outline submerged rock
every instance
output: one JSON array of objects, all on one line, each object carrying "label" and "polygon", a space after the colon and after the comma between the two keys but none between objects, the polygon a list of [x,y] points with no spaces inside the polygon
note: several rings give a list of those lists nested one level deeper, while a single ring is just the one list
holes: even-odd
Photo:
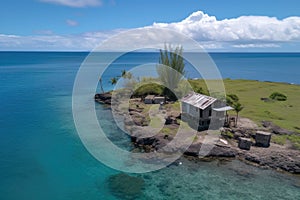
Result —
[{"label": "submerged rock", "polygon": [[108,184],[109,188],[113,194],[117,197],[121,199],[130,200],[135,199],[140,196],[141,196],[143,191],[144,185],[145,183],[143,178],[139,177],[130,176],[124,173],[114,175],[110,176],[108,180]]}]

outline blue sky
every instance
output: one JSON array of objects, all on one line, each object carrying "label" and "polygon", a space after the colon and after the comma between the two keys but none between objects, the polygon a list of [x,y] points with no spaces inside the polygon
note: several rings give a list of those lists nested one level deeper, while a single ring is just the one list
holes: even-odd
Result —
[{"label": "blue sky", "polygon": [[[0,50],[72,50],[74,45],[70,44],[75,40],[85,40],[87,35],[95,41],[99,42],[112,34],[129,29],[156,25],[156,26],[178,30],[190,30],[183,33],[197,40],[209,43],[212,51],[300,51],[300,0],[253,0],[249,1],[233,0],[112,0],[2,0],[0,10]],[[232,37],[223,37],[212,32],[223,32],[219,30],[225,27],[229,29],[222,34],[230,33]],[[92,46],[88,44],[73,50],[89,50]],[[268,32],[269,29],[273,32],[268,35],[256,34],[262,31]],[[243,16],[263,16],[266,18],[243,18]],[[246,34],[254,25],[255,29],[252,33]],[[190,17],[188,22],[182,22]],[[263,19],[266,22],[259,25]],[[214,29],[210,27],[219,26]],[[210,32],[204,34],[205,30]],[[81,43],[86,44],[87,40]]]}]

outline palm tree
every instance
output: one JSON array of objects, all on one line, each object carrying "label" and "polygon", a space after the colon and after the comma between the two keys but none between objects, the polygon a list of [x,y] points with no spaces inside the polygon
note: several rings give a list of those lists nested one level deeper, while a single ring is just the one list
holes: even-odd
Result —
[{"label": "palm tree", "polygon": [[131,79],[133,75],[132,74],[132,73],[125,71],[127,70],[122,70],[121,75],[122,78],[127,79]]},{"label": "palm tree", "polygon": [[238,119],[239,115],[239,112],[243,110],[244,107],[238,102],[239,103],[234,104],[233,107],[237,115],[236,114],[236,119],[235,126],[237,126]]},{"label": "palm tree", "polygon": [[121,77],[126,78],[127,73],[126,70],[122,70],[121,73]]},{"label": "palm tree", "polygon": [[182,56],[183,50],[182,46],[177,46],[174,51],[171,46],[171,44],[168,49],[166,45],[165,44],[165,49],[160,51],[159,65],[157,67],[157,72],[159,76],[159,78],[164,85],[165,89],[164,93],[170,98],[177,98],[172,95],[172,91],[177,88],[180,81],[183,77],[185,73],[184,69],[185,65],[184,60]]},{"label": "palm tree", "polygon": [[102,93],[104,93],[103,85],[102,82],[102,78],[100,76],[99,80],[100,86]]},{"label": "palm tree", "polygon": [[114,85],[118,82],[118,79],[115,77],[114,77],[112,78],[111,78],[110,82],[113,86]]}]

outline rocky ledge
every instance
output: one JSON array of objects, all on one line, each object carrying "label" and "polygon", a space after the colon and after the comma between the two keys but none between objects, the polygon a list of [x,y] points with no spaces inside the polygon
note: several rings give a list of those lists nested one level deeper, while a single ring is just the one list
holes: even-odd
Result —
[{"label": "rocky ledge", "polygon": [[111,98],[112,96],[110,92],[106,92],[106,93],[95,94],[94,98],[96,102],[103,104],[111,105]]},{"label": "rocky ledge", "polygon": [[[285,147],[272,143],[269,148],[264,148],[252,146],[250,150],[242,150],[237,147],[237,143],[231,141],[231,144],[227,144],[227,145],[219,143],[214,144],[208,154],[203,157],[199,154],[201,148],[203,144],[200,142],[194,142],[184,153],[184,155],[193,157],[202,160],[211,160],[221,158],[235,158],[245,162],[266,168],[270,168],[282,171],[286,171],[295,174],[300,174],[300,155],[299,151],[290,149],[286,149]],[[132,140],[136,147],[146,152],[154,151],[160,149],[169,143],[173,138],[169,137],[157,136],[152,137],[140,139],[134,137]]]},{"label": "rocky ledge", "polygon": [[[263,129],[253,124],[249,126],[249,119],[244,118],[245,122],[240,124],[247,124],[247,126],[241,126],[237,128],[222,130],[227,134],[221,134],[221,139],[224,141],[219,140],[209,147],[210,149],[209,153],[203,157],[204,156],[198,155],[203,144],[203,137],[205,137],[205,132],[199,133],[199,139],[195,140],[183,154],[194,159],[206,160],[221,159],[238,159],[247,163],[266,168],[270,168],[295,174],[300,174],[300,152],[277,144],[271,143],[269,147],[267,148],[258,147],[253,143],[250,150],[243,150],[238,147],[238,138],[243,137],[253,139],[257,130],[262,130],[272,132],[272,134],[292,134],[292,133],[275,125],[270,122],[263,122]],[[134,137],[132,133],[131,140],[135,147],[134,151],[150,152],[159,150],[173,140],[172,136],[161,134],[146,138],[139,138],[138,134]],[[147,115],[142,114],[142,109],[137,106],[129,109],[128,117],[125,116],[124,120],[125,128],[131,133],[134,129],[136,133],[145,134],[143,127],[148,127]],[[111,93],[95,94],[95,101],[99,103],[110,105],[111,103]],[[175,131],[179,124],[177,120],[181,116],[167,115],[165,125],[167,126]],[[230,132],[231,138],[227,137]],[[124,113],[119,113],[124,116]]]}]

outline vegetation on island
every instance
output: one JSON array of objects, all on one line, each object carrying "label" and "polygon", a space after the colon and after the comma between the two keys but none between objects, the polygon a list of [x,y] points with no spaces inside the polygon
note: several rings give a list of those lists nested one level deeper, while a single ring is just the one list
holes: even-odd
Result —
[{"label": "vegetation on island", "polygon": [[[263,121],[269,121],[282,128],[289,130],[295,134],[287,135],[272,135],[272,141],[281,145],[290,143],[294,148],[300,149],[300,127],[299,123],[300,115],[299,99],[300,89],[300,85],[293,85],[285,83],[268,82],[264,82],[252,80],[238,80],[224,79],[224,83],[227,94],[235,94],[239,99],[242,105],[245,105],[240,115],[240,116],[248,118],[254,121],[256,124],[261,125]],[[204,80],[199,79],[197,80],[188,80],[195,89],[199,88],[207,94],[207,88]],[[266,101],[264,100],[269,98],[272,93],[282,93],[287,97],[285,101],[272,100]],[[235,113],[234,111],[228,111],[231,115]]]},{"label": "vegetation on island", "polygon": [[286,101],[287,100],[287,96],[279,92],[274,92],[270,95],[270,99],[280,101]]},{"label": "vegetation on island", "polygon": [[238,122],[239,112],[241,112],[242,111],[244,107],[242,105],[239,101],[239,97],[235,94],[228,94],[226,97],[226,103],[232,107],[236,113],[235,125],[236,127]]},{"label": "vegetation on island", "polygon": [[[282,128],[289,130],[295,133],[288,135],[274,135],[272,141],[279,144],[286,144],[288,140],[295,147],[300,149],[300,127],[299,123],[300,115],[300,107],[298,106],[300,86],[283,83],[265,82],[250,80],[237,80],[225,79],[223,80],[227,95],[226,98],[226,103],[235,109],[229,112],[229,115],[236,115],[235,127],[237,124],[239,116],[248,118],[254,121],[256,124],[261,125],[263,121],[269,121]],[[132,89],[132,97],[144,97],[150,94],[163,96],[179,105],[176,96],[172,91],[184,91],[186,86],[183,79],[185,73],[184,68],[185,67],[182,55],[183,48],[179,46],[174,49],[165,45],[165,49],[160,51],[159,65],[157,67],[158,78],[148,77],[142,77],[137,79],[129,72],[123,70],[120,77],[127,80],[124,86]],[[211,96],[205,83],[214,80],[193,79],[189,79],[188,82],[195,92]],[[116,84],[119,77],[111,78],[111,84]],[[171,130],[162,129],[167,135]],[[100,87],[102,85],[100,80]]]},{"label": "vegetation on island", "polygon": [[159,79],[164,86],[164,90],[163,93],[169,98],[173,100],[177,100],[176,94],[175,96],[173,92],[177,89],[180,82],[184,76],[185,72],[184,70],[185,66],[184,60],[182,56],[183,50],[182,46],[177,46],[174,50],[170,44],[168,48],[166,44],[164,50],[160,50],[159,64],[157,67],[157,72],[159,76]]}]

